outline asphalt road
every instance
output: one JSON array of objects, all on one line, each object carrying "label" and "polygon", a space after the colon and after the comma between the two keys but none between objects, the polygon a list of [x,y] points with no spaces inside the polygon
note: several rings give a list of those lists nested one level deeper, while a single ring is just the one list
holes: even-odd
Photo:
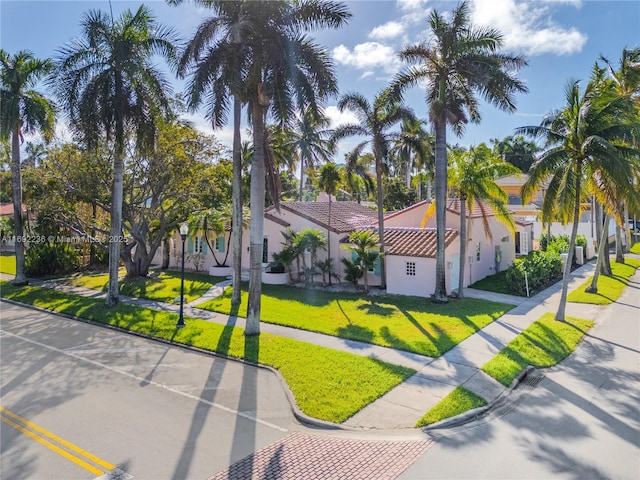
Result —
[{"label": "asphalt road", "polygon": [[640,479],[640,274],[637,273],[621,298],[603,311],[602,317],[573,354],[559,365],[547,371],[544,379],[536,386],[528,389],[511,403],[481,423],[439,433],[440,437],[429,451],[399,477],[404,480],[445,479]]},{"label": "asphalt road", "polygon": [[205,479],[264,446],[281,439],[300,426],[294,421],[289,403],[277,377],[270,371],[188,351],[2,302],[0,344],[1,416],[0,429],[1,451],[0,476],[4,479],[93,479],[115,465],[123,478],[158,479]]}]

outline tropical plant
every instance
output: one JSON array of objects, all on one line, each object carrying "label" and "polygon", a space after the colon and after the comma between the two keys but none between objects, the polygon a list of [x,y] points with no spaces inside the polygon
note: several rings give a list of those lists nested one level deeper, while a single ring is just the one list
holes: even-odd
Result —
[{"label": "tropical plant", "polygon": [[351,283],[355,286],[357,286],[359,281],[364,275],[364,271],[359,260],[354,260],[346,258],[341,258],[341,262],[343,263],[345,270],[345,280]]},{"label": "tropical plant", "polygon": [[445,281],[445,249],[447,176],[446,131],[449,124],[457,135],[463,132],[466,122],[480,123],[481,118],[476,94],[501,109],[511,112],[515,110],[514,94],[527,91],[526,86],[514,76],[518,69],[527,64],[523,57],[497,52],[503,44],[503,36],[494,28],[476,28],[470,24],[469,3],[463,2],[455,8],[450,16],[446,16],[435,10],[430,13],[428,19],[431,36],[429,40],[423,43],[407,47],[400,53],[401,59],[416,64],[398,75],[393,85],[399,96],[404,89],[419,82],[426,81],[429,118],[435,129],[435,190],[437,239],[435,291],[431,300],[438,302],[448,302]]},{"label": "tropical plant", "polygon": [[94,146],[101,137],[113,142],[113,172],[109,259],[109,279],[106,303],[112,305],[118,304],[118,271],[122,233],[122,216],[124,159],[129,133],[135,133],[136,145],[140,151],[153,145],[156,117],[169,111],[169,85],[164,76],[153,64],[154,55],[161,55],[171,63],[176,59],[175,45],[178,39],[173,31],[157,23],[148,7],[142,5],[134,14],[129,10],[124,11],[115,21],[106,13],[92,9],[81,20],[82,35],[59,50],[55,74],[52,78],[58,95],[74,128],[82,134],[85,141],[89,146]]},{"label": "tropical plant", "polygon": [[363,193],[367,199],[375,188],[375,181],[374,174],[370,171],[370,167],[373,162],[373,158],[372,154],[368,153],[363,155],[346,155],[346,163],[342,171],[343,183],[350,193],[352,199],[354,196],[358,203],[361,203]]},{"label": "tropical plant", "polygon": [[338,280],[340,279],[340,276],[336,273],[333,264],[333,260],[330,258],[328,258],[324,260],[317,260],[314,265],[320,272],[322,276],[323,287],[327,286],[327,278],[328,280],[328,284],[331,285],[331,278]]},{"label": "tropical plant", "polygon": [[432,167],[433,159],[433,137],[425,128],[426,122],[415,118],[413,119],[403,119],[401,123],[401,130],[391,150],[392,161],[395,161],[397,169],[404,173],[406,187],[410,188],[412,184],[412,172],[415,170],[420,171],[426,168]]},{"label": "tropical plant", "polygon": [[355,266],[343,261],[343,263],[347,269],[347,279],[357,276],[358,272],[361,272],[361,275],[364,279],[364,284],[365,292],[369,293],[368,276],[368,271],[374,268],[376,260],[377,262],[382,254],[380,249],[379,236],[371,231],[366,230],[364,231],[354,231],[349,235],[348,240],[351,245],[344,246],[352,252],[352,261],[360,267],[355,269]]},{"label": "tropical plant", "polygon": [[54,121],[54,108],[50,100],[34,89],[38,82],[52,70],[53,66],[50,60],[42,60],[35,58],[30,51],[21,51],[12,56],[0,49],[0,140],[7,141],[11,137],[11,177],[14,224],[16,265],[15,285],[26,285],[25,266],[24,229],[22,203],[22,186],[20,146],[24,139],[23,135],[38,131],[48,140],[53,133]]},{"label": "tropical plant", "polygon": [[[347,165],[362,156],[363,151],[367,146],[371,148],[375,162],[378,215],[378,232],[380,240],[380,252],[384,254],[384,228],[383,187],[382,177],[383,171],[383,164],[388,161],[388,156],[392,142],[398,138],[398,134],[388,130],[403,120],[414,120],[415,118],[411,110],[404,106],[398,98],[387,89],[379,92],[371,103],[362,95],[355,93],[350,93],[342,96],[338,103],[338,107],[342,112],[346,109],[353,111],[360,123],[346,124],[342,125],[335,129],[332,138],[333,142],[354,135],[369,137],[357,145],[347,156]],[[381,285],[384,289],[386,285],[384,262],[381,260]]]},{"label": "tropical plant", "polygon": [[[317,254],[319,250],[326,249],[327,245],[327,240],[323,233],[320,230],[308,228],[304,228],[298,232],[295,238],[296,242],[295,247],[298,254],[302,256],[303,270],[305,278],[305,282],[308,286],[313,282],[313,278],[316,273],[315,270],[315,266],[318,262]],[[305,252],[310,252],[310,264],[307,265],[305,257]]]},{"label": "tropical plant", "polygon": [[[320,167],[318,179],[317,178],[318,187],[326,193],[329,197],[328,214],[327,245],[329,265],[331,263],[331,216],[332,196],[336,193],[340,180],[340,173],[338,167],[332,163],[328,163]],[[329,285],[331,285],[331,275],[329,275]]]},{"label": "tropical plant", "polygon": [[501,140],[492,139],[494,153],[500,156],[504,162],[510,163],[521,171],[526,173],[529,169],[536,159],[536,154],[539,149],[535,142],[528,141],[522,136],[508,136]]},{"label": "tropical plant", "polygon": [[621,194],[635,199],[633,180],[637,175],[639,152],[638,148],[629,144],[638,130],[638,119],[631,116],[630,95],[620,96],[609,90],[599,88],[598,82],[590,82],[582,93],[578,81],[570,81],[565,88],[565,104],[563,108],[546,116],[540,125],[519,128],[516,133],[525,134],[544,141],[543,150],[538,160],[529,171],[530,175],[522,190],[523,200],[528,201],[541,182],[549,180],[542,206],[542,211],[557,210],[567,217],[571,214],[573,224],[569,243],[568,256],[564,269],[561,297],[555,318],[562,321],[565,317],[567,290],[575,245],[582,201],[589,189],[605,206],[615,206]]},{"label": "tropical plant", "polygon": [[491,150],[482,142],[477,146],[464,149],[452,150],[451,157],[449,175],[450,188],[453,194],[458,196],[460,203],[460,264],[458,294],[459,299],[464,296],[463,290],[467,241],[467,208],[471,214],[477,206],[480,211],[485,233],[489,239],[492,235],[488,220],[489,215],[493,215],[508,228],[511,232],[515,232],[515,224],[511,214],[507,208],[508,196],[496,182],[499,177],[519,173],[518,169],[509,163],[500,161],[492,155]]}]

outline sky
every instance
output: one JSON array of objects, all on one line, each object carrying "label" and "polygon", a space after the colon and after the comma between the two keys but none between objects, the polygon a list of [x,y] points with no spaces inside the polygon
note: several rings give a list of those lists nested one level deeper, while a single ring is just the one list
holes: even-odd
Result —
[{"label": "sky", "polygon": [[[512,135],[515,128],[539,124],[545,114],[562,106],[565,86],[569,80],[582,80],[585,84],[595,63],[601,54],[617,65],[623,48],[640,46],[640,0],[617,1],[567,0],[524,1],[520,0],[469,0],[472,22],[476,25],[497,28],[504,36],[504,51],[524,55],[529,63],[518,73],[530,91],[516,96],[517,112],[510,114],[503,112],[488,104],[481,103],[482,122],[478,125],[468,125],[461,137],[448,133],[448,142],[468,146]],[[353,16],[347,26],[339,30],[309,32],[311,36],[329,52],[335,65],[340,93],[357,92],[372,100],[404,66],[396,54],[405,46],[427,41],[427,17],[431,11],[450,12],[459,2],[446,0],[352,0],[346,2]],[[11,54],[26,49],[39,58],[55,57],[58,49],[80,33],[79,23],[84,13],[92,8],[109,12],[109,0],[76,1],[32,0],[0,0],[0,47]],[[182,38],[189,39],[203,20],[211,14],[206,10],[187,1],[174,8],[159,0],[146,0],[160,23],[174,27]],[[419,118],[428,118],[423,89],[416,87],[407,93],[405,100]],[[328,102],[326,112],[334,125],[357,120],[351,112],[341,112],[336,108],[337,97]],[[114,16],[126,9],[135,10],[141,2],[111,0]],[[335,161],[340,164],[344,155],[358,140],[352,139],[341,142]],[[212,131],[201,113],[196,112],[188,118],[201,130]],[[215,131],[216,137],[225,145],[231,146],[231,128]],[[175,80],[174,87],[176,91],[182,90],[184,84]]]}]

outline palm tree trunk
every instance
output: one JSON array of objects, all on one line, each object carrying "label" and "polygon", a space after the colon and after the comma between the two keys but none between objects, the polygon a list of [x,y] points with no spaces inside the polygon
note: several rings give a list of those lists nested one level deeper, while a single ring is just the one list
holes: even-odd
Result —
[{"label": "palm tree trunk", "polygon": [[106,305],[113,306],[119,302],[118,275],[120,256],[120,244],[122,233],[122,225],[123,185],[123,176],[124,164],[122,156],[122,148],[116,145],[116,151],[114,161],[114,175],[112,189],[111,222],[110,227],[109,250],[109,272],[108,289],[106,301]]},{"label": "palm tree trunk", "polygon": [[568,286],[574,254],[577,233],[580,214],[581,179],[581,167],[579,163],[576,166],[576,179],[575,200],[574,215],[568,253],[564,269],[561,294],[558,310],[555,317],[556,320],[561,321],[565,321],[565,314],[568,290]]},{"label": "palm tree trunk", "polygon": [[[466,198],[462,197],[460,199],[460,250],[459,273],[458,293],[457,291],[458,298],[464,298],[463,290],[465,267],[467,237],[466,224]],[[453,289],[453,285],[451,285],[451,289]]]},{"label": "palm tree trunk", "polygon": [[234,95],[234,119],[233,150],[232,154],[233,160],[232,197],[232,220],[233,254],[232,296],[231,301],[232,305],[239,305],[241,301],[242,247],[243,220],[242,203],[242,169],[241,146],[241,134],[240,130],[241,120],[241,102],[237,95]]},{"label": "palm tree trunk", "polygon": [[304,178],[304,164],[305,166],[304,159],[304,158],[301,154],[300,161],[300,184],[299,201],[302,202],[303,200],[303,196],[304,182],[303,184]]},{"label": "palm tree trunk", "polygon": [[264,141],[264,108],[260,105],[259,98],[253,100],[253,115],[252,119],[254,152],[251,167],[251,182],[250,201],[251,217],[250,240],[250,265],[249,294],[245,335],[259,335],[260,331],[261,284],[263,245],[265,186]]},{"label": "palm tree trunk", "polygon": [[24,235],[24,226],[22,212],[22,187],[21,176],[20,153],[20,127],[19,122],[14,128],[12,134],[12,160],[11,164],[12,176],[12,195],[14,216],[15,236],[14,242],[15,246],[16,266],[16,275],[13,284],[17,286],[23,286],[28,284],[24,269],[25,262]]},{"label": "palm tree trunk", "polygon": [[[331,198],[331,194],[329,194],[328,218],[327,242],[327,257],[329,261],[328,264],[330,267],[331,263],[331,209],[332,203]],[[331,269],[329,269],[329,277],[328,281],[330,286],[332,284],[331,275]],[[324,274],[323,276],[323,285],[324,283]]]},{"label": "palm tree trunk", "polygon": [[[436,140],[435,153],[435,189],[437,240],[436,263],[436,274],[435,291],[431,298],[435,303],[444,303],[448,302],[445,279],[445,244],[446,222],[447,167],[446,136],[446,121],[443,119],[438,119],[435,123]],[[464,258],[459,260],[463,262]]]},{"label": "palm tree trunk", "polygon": [[[379,229],[378,233],[380,244],[380,253],[379,258],[380,264],[381,288],[386,289],[386,277],[384,251],[384,220],[383,197],[382,174],[382,164],[381,153],[376,149],[375,155],[376,169],[377,193],[378,215],[378,223]],[[367,271],[365,271],[365,278],[367,275]]]},{"label": "palm tree trunk", "polygon": [[594,274],[590,286],[585,289],[585,293],[597,293],[597,283],[602,270],[605,256],[608,256],[608,252],[606,248],[607,243],[606,238],[608,230],[609,222],[609,217],[605,213],[604,228],[601,228],[601,237],[598,246],[598,257]]},{"label": "palm tree trunk", "polygon": [[615,258],[616,263],[624,263],[623,241],[622,236],[623,234],[621,225],[616,224],[616,260]]},{"label": "palm tree trunk", "polygon": [[409,158],[407,163],[405,166],[405,181],[407,189],[410,189],[411,185],[411,157],[409,154]]}]

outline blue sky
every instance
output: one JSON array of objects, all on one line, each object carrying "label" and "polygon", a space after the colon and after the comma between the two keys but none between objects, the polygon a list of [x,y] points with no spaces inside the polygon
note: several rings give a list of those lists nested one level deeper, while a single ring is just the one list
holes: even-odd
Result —
[{"label": "blue sky", "polygon": [[[623,47],[640,46],[640,1],[546,0],[542,1],[498,0],[470,0],[472,18],[475,24],[492,26],[499,29],[505,36],[505,51],[525,54],[530,64],[519,73],[529,88],[529,93],[517,97],[517,113],[509,115],[485,104],[481,109],[483,122],[479,125],[469,125],[461,138],[449,134],[448,142],[472,145],[513,134],[514,128],[527,125],[537,125],[545,113],[562,105],[564,84],[570,79],[587,79],[595,62],[601,53],[617,64]],[[358,92],[370,99],[385,86],[402,65],[395,55],[404,45],[417,43],[426,39],[427,14],[432,10],[449,11],[458,3],[453,1],[419,0],[346,1],[353,15],[348,26],[340,30],[314,32],[312,36],[330,52],[334,60],[341,93]],[[41,58],[54,56],[57,49],[79,33],[79,23],[83,13],[90,9],[109,10],[109,0],[77,1],[60,1],[0,0],[0,46],[11,54],[26,48]],[[179,7],[168,7],[164,1],[146,1],[162,24],[171,25],[185,38],[190,38],[199,23],[210,13],[187,2]],[[408,93],[406,100],[420,118],[427,118],[424,92],[417,88]],[[335,99],[329,102],[327,112],[335,123],[353,119],[348,113],[338,113]],[[140,2],[112,0],[114,15],[127,8],[136,9]],[[340,164],[343,154],[355,141],[344,141],[335,160]],[[230,145],[230,129],[215,132],[222,142]],[[199,128],[208,129],[205,120],[196,113],[191,119]]]}]

